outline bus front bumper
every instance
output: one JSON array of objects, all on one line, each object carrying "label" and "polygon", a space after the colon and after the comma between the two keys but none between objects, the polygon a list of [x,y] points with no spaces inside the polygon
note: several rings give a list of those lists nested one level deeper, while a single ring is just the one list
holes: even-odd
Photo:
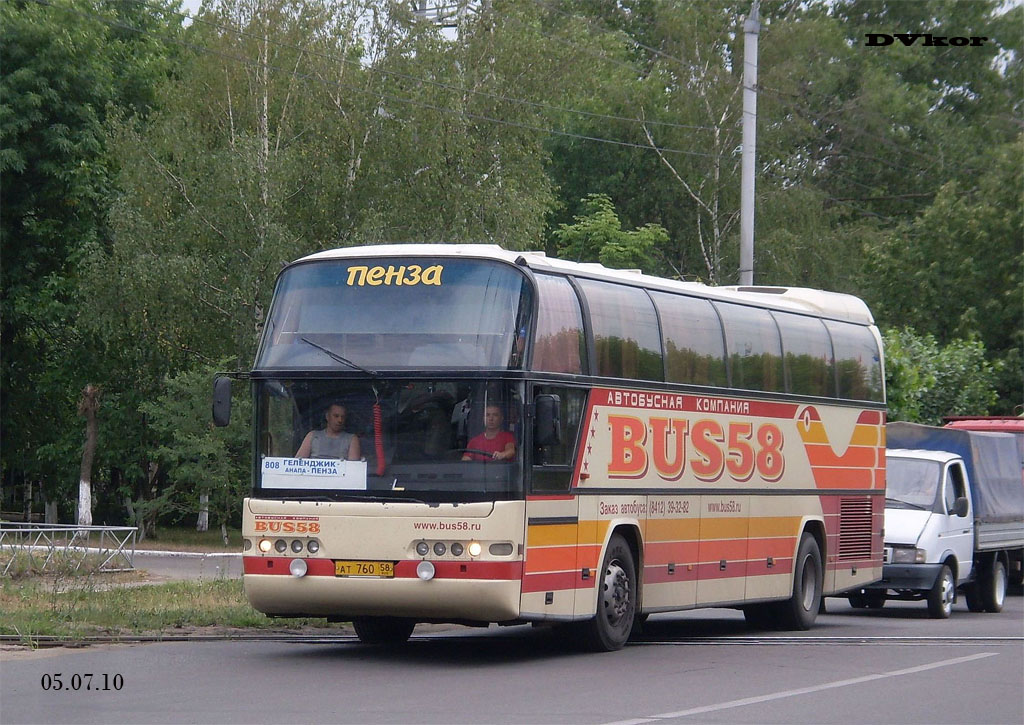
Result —
[{"label": "bus front bumper", "polygon": [[270,615],[345,618],[356,616],[397,616],[429,620],[503,622],[518,619],[520,608],[522,562],[435,562],[435,577],[425,581],[415,574],[418,561],[397,562],[393,577],[335,576],[333,560],[327,559],[305,559],[308,571],[302,576],[291,575],[289,568],[292,559],[281,557],[244,557],[243,583],[249,601],[255,609]]}]

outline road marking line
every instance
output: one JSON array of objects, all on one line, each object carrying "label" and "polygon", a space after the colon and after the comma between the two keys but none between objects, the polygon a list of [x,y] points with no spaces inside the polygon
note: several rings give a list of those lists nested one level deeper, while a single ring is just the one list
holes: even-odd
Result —
[{"label": "road marking line", "polygon": [[868,675],[801,688],[736,700],[679,711],[659,714],[647,717],[613,722],[604,725],[642,725],[659,721],[718,711],[776,700],[883,679],[913,674],[939,668],[957,665],[967,662],[995,656],[999,653],[988,652],[930,663],[903,669]]}]

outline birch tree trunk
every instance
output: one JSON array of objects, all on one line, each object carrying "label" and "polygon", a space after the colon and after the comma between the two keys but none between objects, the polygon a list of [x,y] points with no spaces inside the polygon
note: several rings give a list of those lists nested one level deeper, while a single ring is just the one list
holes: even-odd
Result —
[{"label": "birch tree trunk", "polygon": [[98,434],[97,413],[99,402],[99,387],[89,384],[83,390],[82,397],[79,402],[78,410],[79,414],[86,418],[86,435],[81,464],[80,473],[77,524],[84,526],[92,526],[92,517],[91,474]]},{"label": "birch tree trunk", "polygon": [[197,519],[196,528],[196,532],[204,532],[208,531],[209,525],[209,494],[204,492],[199,495],[199,511]]}]

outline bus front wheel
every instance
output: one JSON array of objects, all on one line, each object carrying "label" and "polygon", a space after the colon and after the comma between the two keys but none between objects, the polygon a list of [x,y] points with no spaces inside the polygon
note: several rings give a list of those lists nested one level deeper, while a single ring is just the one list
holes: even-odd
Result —
[{"label": "bus front wheel", "polygon": [[585,647],[597,651],[612,651],[620,649],[625,645],[632,631],[636,611],[637,597],[637,586],[636,567],[632,551],[625,539],[616,533],[610,540],[599,575],[596,617],[584,624],[580,633]]}]

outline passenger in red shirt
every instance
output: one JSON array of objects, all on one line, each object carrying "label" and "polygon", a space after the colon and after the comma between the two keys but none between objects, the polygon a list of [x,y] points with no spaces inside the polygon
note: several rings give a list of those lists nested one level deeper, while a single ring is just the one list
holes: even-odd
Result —
[{"label": "passenger in red shirt", "polygon": [[[490,460],[501,461],[509,461],[515,458],[516,452],[515,438],[512,433],[502,430],[503,416],[500,406],[496,405],[486,405],[484,419],[485,429],[482,433],[470,439],[467,445],[468,450],[464,453],[462,460],[467,461],[473,460],[480,461]],[[491,455],[484,455],[481,451]]]}]

